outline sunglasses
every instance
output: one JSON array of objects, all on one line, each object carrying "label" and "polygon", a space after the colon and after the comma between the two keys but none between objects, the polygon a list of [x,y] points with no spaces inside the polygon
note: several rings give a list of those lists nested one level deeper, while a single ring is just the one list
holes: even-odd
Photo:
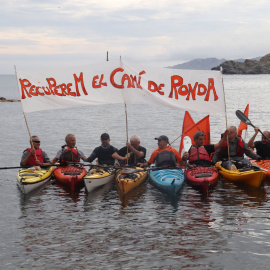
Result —
[{"label": "sunglasses", "polygon": [[40,141],[32,141],[35,143],[40,143]]}]

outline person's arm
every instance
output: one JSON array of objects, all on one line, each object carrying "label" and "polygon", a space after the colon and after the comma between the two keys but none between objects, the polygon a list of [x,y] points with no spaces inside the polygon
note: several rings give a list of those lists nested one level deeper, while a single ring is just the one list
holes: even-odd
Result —
[{"label": "person's arm", "polygon": [[181,162],[182,160],[182,158],[179,152],[174,148],[172,148],[172,150],[176,157],[176,162]]},{"label": "person's arm", "polygon": [[127,160],[127,157],[120,156],[117,152],[116,152],[112,154],[112,157],[115,159],[124,161]]},{"label": "person's arm", "polygon": [[227,129],[226,129],[221,139],[218,143],[214,144],[214,149],[215,151],[222,147],[225,142],[227,138],[228,132],[229,134],[229,130]]},{"label": "person's arm", "polygon": [[139,163],[137,164],[141,167],[147,167],[154,163],[156,154],[156,149],[151,155],[150,159],[148,161],[144,163]]},{"label": "person's arm", "polygon": [[256,154],[252,151],[250,150],[247,144],[243,141],[244,147],[244,152],[246,155],[247,156],[251,158],[252,159],[256,160],[260,160],[262,159],[261,156],[260,156]]},{"label": "person's arm", "polygon": [[128,141],[126,144],[127,148],[129,148],[131,152],[133,152],[136,156],[140,158],[145,156],[144,152],[140,151],[139,151],[132,146]]},{"label": "person's arm", "polygon": [[42,155],[44,160],[44,163],[41,163],[40,166],[50,166],[51,164],[50,160],[46,152],[42,151]]},{"label": "person's arm", "polygon": [[97,158],[97,154],[96,154],[95,150],[94,150],[91,155],[87,158],[84,160],[91,163],[92,162]]},{"label": "person's arm", "polygon": [[56,163],[59,159],[56,157],[54,158],[49,162],[52,164],[52,165]]},{"label": "person's arm", "polygon": [[26,151],[24,152],[22,157],[21,160],[21,165],[23,166],[27,166],[27,164],[31,156],[35,154],[35,149],[32,149],[30,152]]},{"label": "person's arm", "polygon": [[255,138],[257,135],[260,129],[258,127],[254,127],[255,134],[254,132],[254,134],[249,141],[247,145],[249,147],[253,149],[255,148],[254,142]]},{"label": "person's arm", "polygon": [[215,151],[214,155],[213,153],[212,161],[214,164],[219,161],[220,154],[220,150],[222,149],[217,149],[219,150]]}]

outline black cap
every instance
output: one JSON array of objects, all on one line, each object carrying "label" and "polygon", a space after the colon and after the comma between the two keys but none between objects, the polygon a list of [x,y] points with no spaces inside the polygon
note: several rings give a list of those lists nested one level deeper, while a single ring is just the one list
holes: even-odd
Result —
[{"label": "black cap", "polygon": [[105,140],[110,139],[109,134],[107,133],[103,133],[100,138],[103,139],[107,139]]},{"label": "black cap", "polygon": [[157,140],[162,140],[167,141],[168,144],[169,142],[169,140],[167,136],[163,135],[160,136],[154,139]]}]

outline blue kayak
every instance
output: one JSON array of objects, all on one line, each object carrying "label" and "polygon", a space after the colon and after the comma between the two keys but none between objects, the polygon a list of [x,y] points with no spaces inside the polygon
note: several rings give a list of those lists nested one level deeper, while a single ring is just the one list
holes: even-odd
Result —
[{"label": "blue kayak", "polygon": [[180,169],[163,169],[161,170],[149,170],[149,174],[150,182],[156,187],[161,190],[161,191],[170,195],[176,195],[180,189],[181,189],[184,184],[184,174],[182,170]]}]

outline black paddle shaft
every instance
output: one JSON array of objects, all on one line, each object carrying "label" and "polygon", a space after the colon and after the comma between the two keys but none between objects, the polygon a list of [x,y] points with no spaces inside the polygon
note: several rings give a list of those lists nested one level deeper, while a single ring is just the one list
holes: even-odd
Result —
[{"label": "black paddle shaft", "polygon": [[[255,127],[251,122],[247,116],[242,112],[239,110],[236,111],[236,116],[243,122],[248,125],[252,126],[254,129]],[[263,136],[270,141],[270,139],[259,130],[259,131],[262,135]]]}]

